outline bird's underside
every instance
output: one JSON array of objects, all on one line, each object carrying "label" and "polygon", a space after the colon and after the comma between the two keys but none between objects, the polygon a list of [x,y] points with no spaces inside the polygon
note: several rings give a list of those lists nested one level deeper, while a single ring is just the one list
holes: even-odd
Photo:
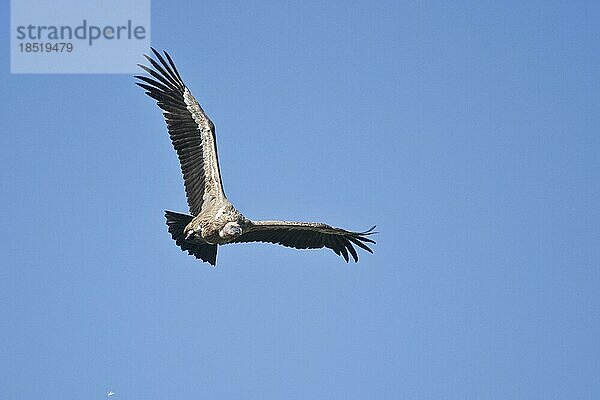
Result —
[{"label": "bird's underside", "polygon": [[165,212],[169,233],[181,249],[212,265],[216,264],[217,246],[230,243],[261,242],[277,244],[298,249],[314,249],[328,247],[348,261],[350,257],[357,263],[358,255],[354,245],[372,253],[368,245],[376,242],[369,237],[375,227],[363,232],[353,232],[320,223],[276,221],[253,221],[246,218],[228,201],[224,193],[220,173],[214,125],[186,86],[168,53],[161,54],[151,48],[156,60],[144,54],[151,66],[138,65],[150,76],[135,76],[140,81],[135,83],[142,87],[150,97],[156,100],[163,113],[171,140],[180,162],[190,215],[169,211]]}]

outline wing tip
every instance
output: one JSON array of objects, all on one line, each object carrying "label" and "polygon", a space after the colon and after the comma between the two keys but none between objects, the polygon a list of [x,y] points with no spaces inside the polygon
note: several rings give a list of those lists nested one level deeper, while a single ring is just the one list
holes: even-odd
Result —
[{"label": "wing tip", "polygon": [[373,226],[365,231],[361,232],[359,232],[360,235],[364,235],[366,236],[374,234],[378,234],[379,232],[373,230],[375,229],[377,225],[373,225]]},{"label": "wing tip", "polygon": [[150,63],[151,67],[138,63],[137,66],[160,81],[178,91],[183,91],[186,87],[170,55],[164,50],[163,52],[168,62],[154,47],[150,47],[151,52],[154,56],[144,53],[143,52],[143,57]]}]

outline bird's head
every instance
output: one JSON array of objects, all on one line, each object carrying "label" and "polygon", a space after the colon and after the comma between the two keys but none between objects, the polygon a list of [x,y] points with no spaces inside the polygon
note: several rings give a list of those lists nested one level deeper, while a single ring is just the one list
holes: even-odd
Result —
[{"label": "bird's head", "polygon": [[242,233],[242,229],[240,225],[236,222],[228,222],[219,232],[219,236],[224,239],[232,239],[237,237],[241,235]]}]

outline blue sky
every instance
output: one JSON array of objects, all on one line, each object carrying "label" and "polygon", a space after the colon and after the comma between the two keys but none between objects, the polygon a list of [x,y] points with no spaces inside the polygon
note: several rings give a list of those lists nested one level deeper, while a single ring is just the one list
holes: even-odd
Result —
[{"label": "blue sky", "polygon": [[[187,211],[182,181],[160,112],[127,75],[10,75],[8,57],[0,66],[2,134],[0,138],[3,267],[0,271],[1,355],[0,387],[6,399],[102,399],[110,388],[118,399],[213,398],[217,399],[314,398],[502,399],[595,398],[599,390],[600,243],[599,212],[600,7],[592,2],[427,2],[152,2],[152,44],[171,53],[185,81],[216,124],[222,174],[227,196],[247,217],[321,221],[359,231],[377,223],[379,232],[374,255],[362,253],[359,264],[346,264],[330,251],[301,251],[261,244],[220,247],[216,269],[182,253],[167,234],[162,210]],[[0,52],[9,55],[7,29],[3,29]],[[5,0],[0,9],[8,27],[9,5]]]}]

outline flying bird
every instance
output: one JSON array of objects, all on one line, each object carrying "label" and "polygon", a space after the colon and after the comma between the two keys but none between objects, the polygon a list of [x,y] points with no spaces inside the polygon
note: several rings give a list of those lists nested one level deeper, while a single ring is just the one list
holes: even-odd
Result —
[{"label": "flying bird", "polygon": [[350,255],[356,263],[358,256],[355,246],[372,253],[367,243],[376,243],[369,236],[373,234],[375,226],[363,232],[355,232],[333,227],[323,223],[276,221],[253,221],[241,214],[228,200],[223,189],[219,166],[214,125],[183,81],[170,55],[165,51],[162,55],[151,47],[154,58],[143,54],[151,66],[139,65],[149,76],[136,75],[138,85],[144,89],[146,94],[156,100],[164,115],[170,138],[179,158],[190,215],[165,210],[165,215],[169,233],[182,250],[211,265],[216,265],[217,246],[231,243],[254,242],[266,242],[299,249],[329,248],[348,262]]},{"label": "flying bird", "polygon": [[116,394],[112,391],[108,391],[110,392],[107,392],[107,397],[110,397]]}]

